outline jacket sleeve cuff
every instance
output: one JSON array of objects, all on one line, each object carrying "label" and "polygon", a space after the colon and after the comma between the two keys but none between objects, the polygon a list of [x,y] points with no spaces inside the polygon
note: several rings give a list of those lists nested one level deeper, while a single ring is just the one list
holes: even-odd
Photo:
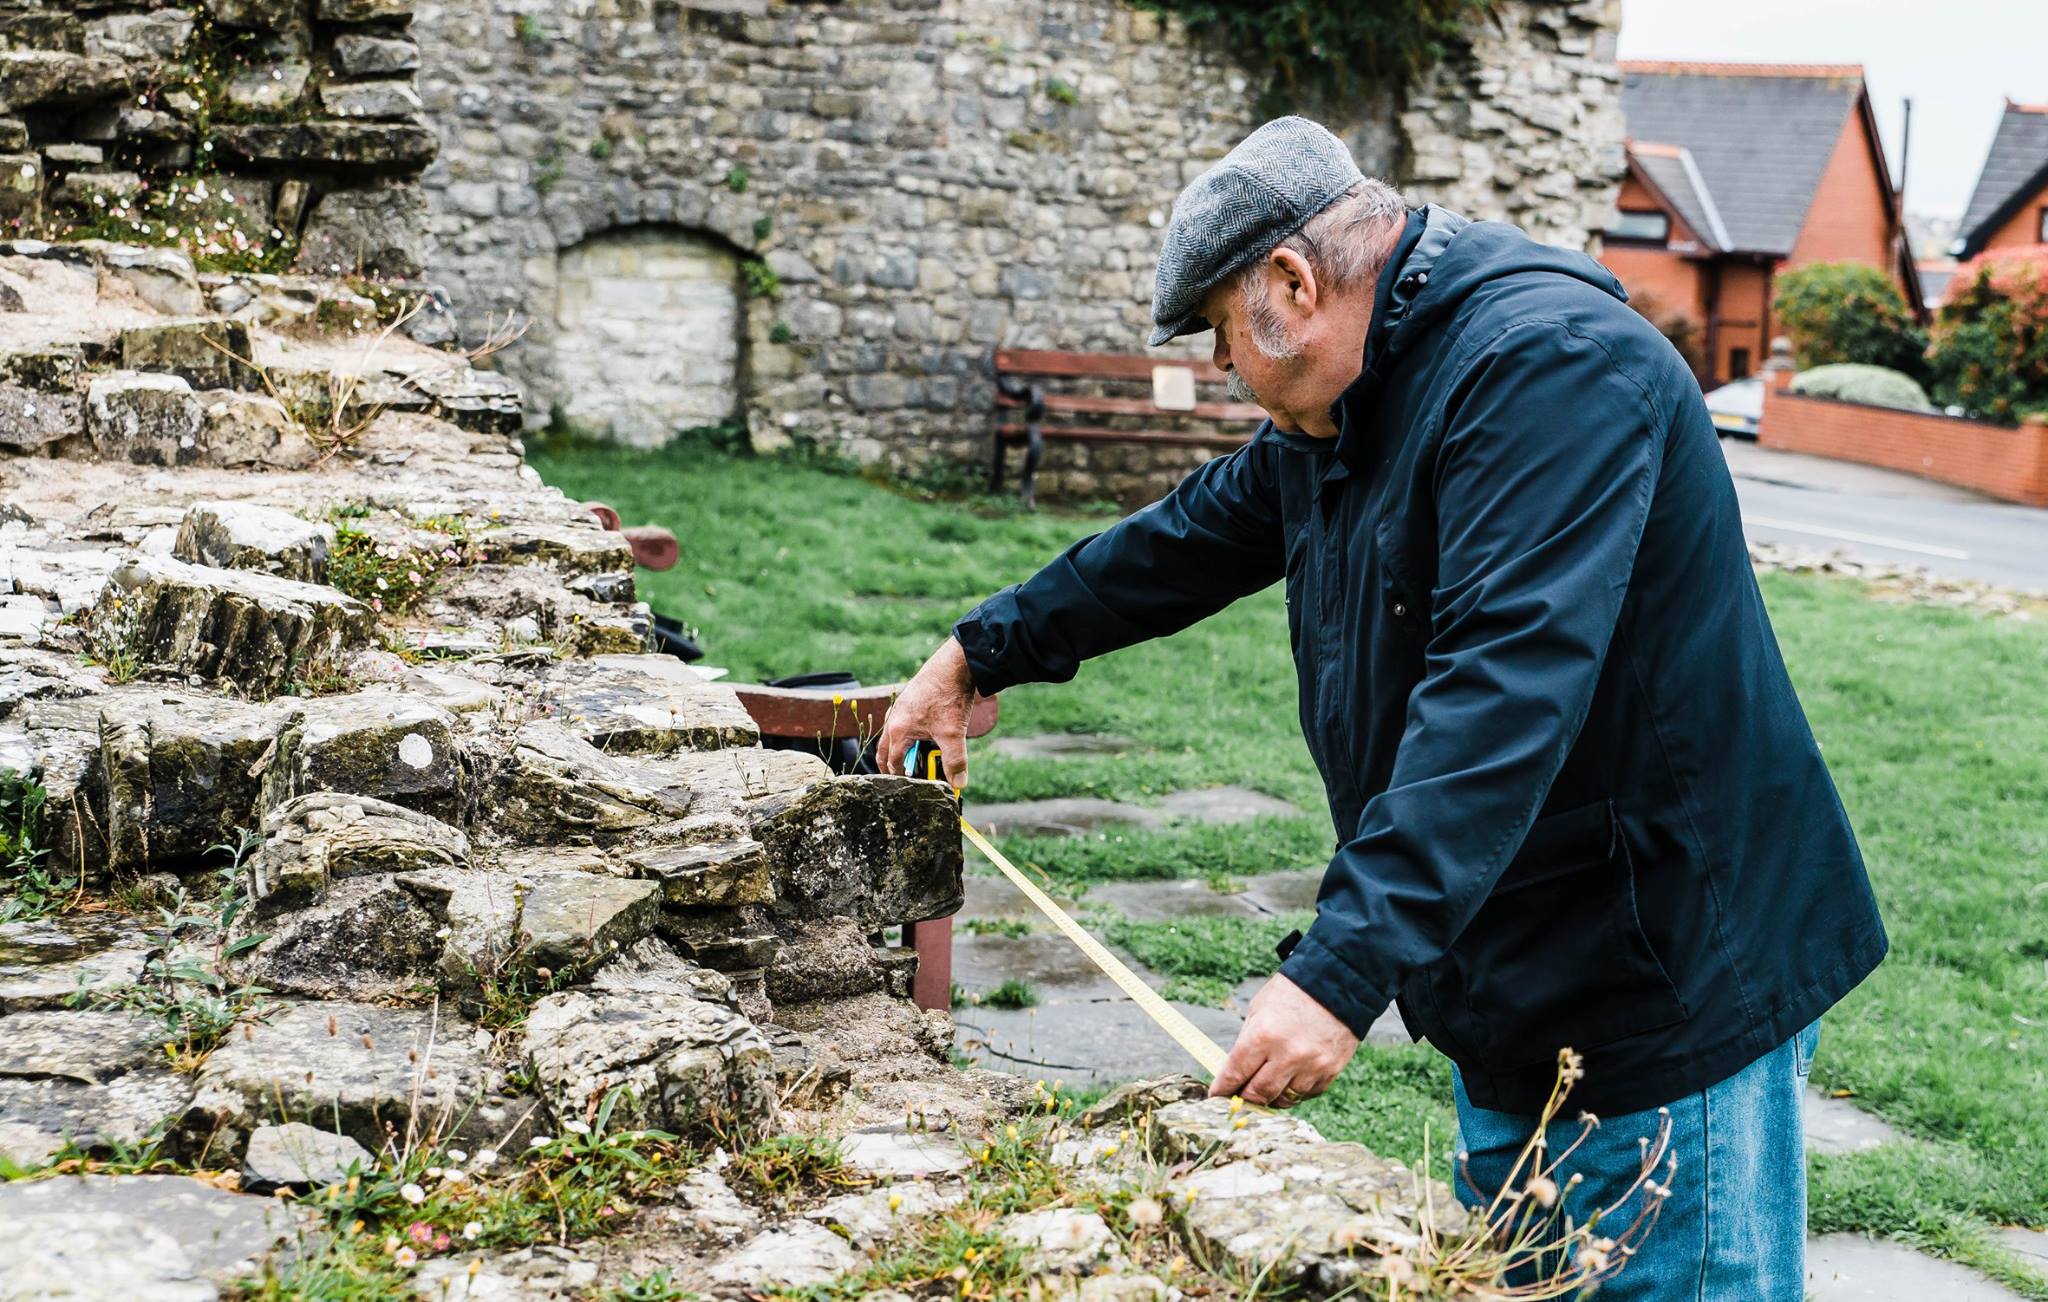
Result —
[{"label": "jacket sleeve cuff", "polygon": [[1295,945],[1279,971],[1362,1039],[1391,1001],[1391,993],[1376,988],[1318,936],[1315,927]]},{"label": "jacket sleeve cuff", "polygon": [[1002,607],[1007,606],[1014,616],[1015,599],[1007,589],[989,598],[955,623],[951,633],[963,649],[975,688],[982,696],[991,697],[1021,681],[1006,665],[1006,653],[1009,649]]}]

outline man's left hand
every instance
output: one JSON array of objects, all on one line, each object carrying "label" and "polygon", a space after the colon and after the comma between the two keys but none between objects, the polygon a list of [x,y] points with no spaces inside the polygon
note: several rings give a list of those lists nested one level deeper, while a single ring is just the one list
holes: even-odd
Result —
[{"label": "man's left hand", "polygon": [[1359,1041],[1346,1025],[1285,976],[1275,974],[1252,1000],[1246,1021],[1210,1091],[1211,1096],[1240,1095],[1251,1103],[1286,1107],[1324,1092],[1356,1052]]}]

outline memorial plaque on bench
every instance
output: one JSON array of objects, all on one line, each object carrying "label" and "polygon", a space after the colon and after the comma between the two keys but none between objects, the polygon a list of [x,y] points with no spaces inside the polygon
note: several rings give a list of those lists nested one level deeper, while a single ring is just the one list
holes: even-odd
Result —
[{"label": "memorial plaque on bench", "polygon": [[1194,411],[1196,404],[1195,374],[1191,367],[1178,365],[1154,366],[1152,374],[1153,405],[1163,411]]}]

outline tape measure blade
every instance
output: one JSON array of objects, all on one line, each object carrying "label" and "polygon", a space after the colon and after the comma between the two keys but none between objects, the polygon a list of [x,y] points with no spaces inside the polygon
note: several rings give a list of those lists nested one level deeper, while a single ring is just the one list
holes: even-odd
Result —
[{"label": "tape measure blade", "polygon": [[1042,913],[1167,1034],[1213,1078],[1221,1072],[1226,1055],[1223,1049],[1089,934],[1034,883],[1026,877],[963,817],[960,822],[967,837]]}]

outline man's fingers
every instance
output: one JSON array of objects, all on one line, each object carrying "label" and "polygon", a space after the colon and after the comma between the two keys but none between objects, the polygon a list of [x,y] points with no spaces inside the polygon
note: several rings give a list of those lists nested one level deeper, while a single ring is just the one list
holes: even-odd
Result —
[{"label": "man's fingers", "polygon": [[956,788],[965,788],[968,778],[968,761],[964,726],[961,732],[949,734],[939,739],[940,751],[947,779]]},{"label": "man's fingers", "polygon": [[1240,1093],[1242,1087],[1265,1062],[1265,1052],[1240,1037],[1212,1084],[1209,1093],[1211,1097],[1223,1097]]},{"label": "man's fingers", "polygon": [[1269,1058],[1240,1092],[1247,1102],[1264,1105],[1273,1103],[1281,1098],[1291,1083],[1292,1067],[1277,1058]]},{"label": "man's fingers", "polygon": [[903,772],[902,764],[905,747],[900,729],[890,725],[885,727],[877,745],[877,767],[882,774],[899,774]]}]

